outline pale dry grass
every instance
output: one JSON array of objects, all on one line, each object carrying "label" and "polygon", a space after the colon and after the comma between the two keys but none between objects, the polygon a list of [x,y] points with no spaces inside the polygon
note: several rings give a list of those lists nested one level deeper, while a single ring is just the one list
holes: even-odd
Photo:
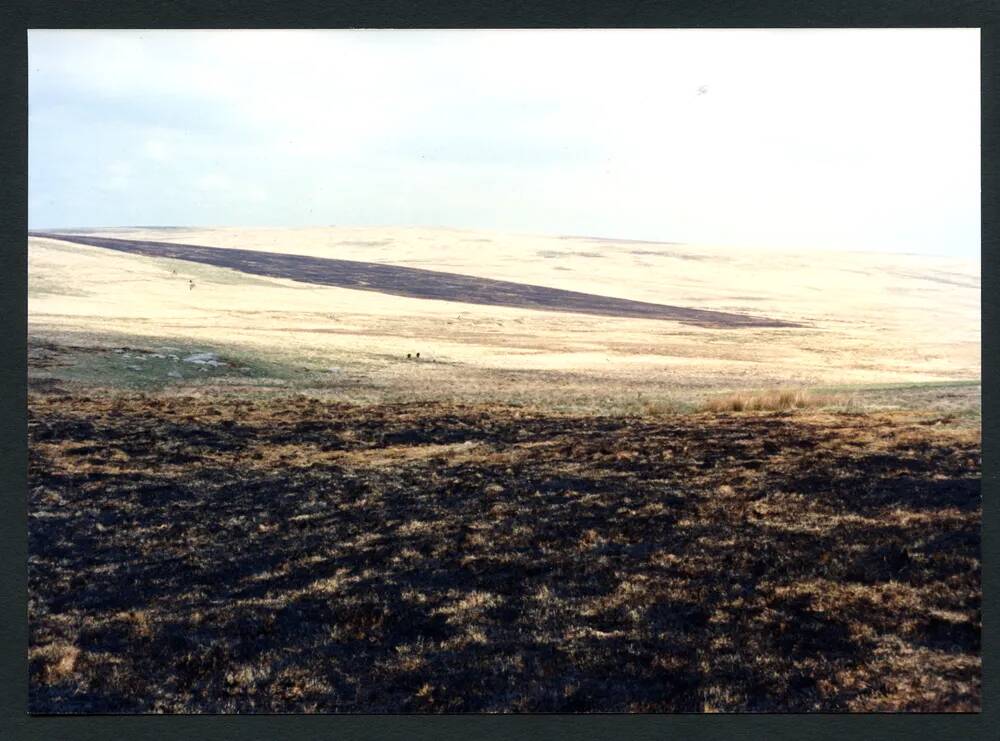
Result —
[{"label": "pale dry grass", "polygon": [[701,411],[718,412],[739,412],[786,411],[795,409],[816,408],[850,405],[851,399],[842,395],[819,394],[800,389],[778,389],[755,392],[737,392],[709,399],[702,404]]},{"label": "pale dry grass", "polygon": [[73,675],[81,652],[77,646],[64,641],[57,641],[49,644],[31,648],[29,652],[29,662],[33,676],[37,677],[40,683],[47,685],[54,684],[68,679]]},{"label": "pale dry grass", "polygon": [[[114,233],[118,236],[351,259],[437,270],[691,308],[764,316],[800,323],[797,329],[711,329],[663,321],[590,316],[426,300],[263,278],[189,262],[148,258],[46,239],[29,240],[29,312],[31,333],[51,338],[65,334],[81,345],[97,334],[147,338],[163,344],[198,343],[202,350],[268,353],[297,368],[308,366],[330,387],[374,402],[459,397],[478,403],[498,399],[517,404],[557,396],[560,403],[582,410],[621,406],[630,394],[633,407],[688,389],[698,390],[930,382],[976,379],[980,366],[978,266],[954,260],[893,255],[818,253],[796,255],[715,248],[433,230],[226,230]],[[669,402],[652,401],[652,413],[669,413]],[[407,353],[421,352],[421,362],[406,362]]]}]

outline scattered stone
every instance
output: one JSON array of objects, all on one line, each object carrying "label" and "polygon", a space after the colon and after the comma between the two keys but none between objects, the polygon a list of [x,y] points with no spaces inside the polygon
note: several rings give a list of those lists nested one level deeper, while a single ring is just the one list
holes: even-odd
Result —
[{"label": "scattered stone", "polygon": [[219,360],[217,354],[210,352],[205,352],[201,353],[195,353],[183,359],[186,362],[200,365],[217,367],[227,365],[227,364]]}]

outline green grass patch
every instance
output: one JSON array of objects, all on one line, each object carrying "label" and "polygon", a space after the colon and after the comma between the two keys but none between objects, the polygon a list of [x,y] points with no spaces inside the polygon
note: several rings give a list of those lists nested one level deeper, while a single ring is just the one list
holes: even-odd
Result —
[{"label": "green grass patch", "polygon": [[898,383],[887,383],[840,385],[813,387],[812,390],[818,393],[857,392],[910,391],[931,391],[936,389],[957,388],[970,388],[982,385],[981,379],[973,380],[941,381]]},{"label": "green grass patch", "polygon": [[30,340],[36,354],[29,358],[29,377],[33,379],[132,390],[153,390],[175,386],[187,386],[205,384],[220,385],[301,387],[329,383],[332,375],[328,368],[236,347],[165,339],[109,336],[100,338],[88,338],[87,344]]}]

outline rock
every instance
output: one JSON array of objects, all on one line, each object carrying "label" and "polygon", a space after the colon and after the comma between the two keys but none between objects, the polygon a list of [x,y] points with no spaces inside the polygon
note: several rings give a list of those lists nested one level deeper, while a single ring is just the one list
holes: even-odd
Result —
[{"label": "rock", "polygon": [[205,352],[201,353],[195,353],[184,358],[184,362],[192,363],[207,366],[217,367],[227,365],[227,364],[219,360],[217,354],[210,352]]}]

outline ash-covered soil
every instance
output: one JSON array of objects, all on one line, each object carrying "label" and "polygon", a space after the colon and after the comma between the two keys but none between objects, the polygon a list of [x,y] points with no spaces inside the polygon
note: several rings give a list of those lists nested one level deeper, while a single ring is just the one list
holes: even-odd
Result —
[{"label": "ash-covered soil", "polygon": [[911,414],[697,414],[648,419],[554,416],[509,408],[438,405],[347,406],[298,397],[256,401],[144,395],[106,397],[50,393],[30,398],[30,709],[34,712],[443,712],[979,710],[980,704],[980,444],[978,431]]},{"label": "ash-covered soil", "polygon": [[792,322],[735,313],[667,305],[598,295],[548,287],[389,264],[174,243],[101,237],[62,233],[31,232],[31,236],[42,237],[152,257],[176,259],[228,268],[250,274],[414,298],[439,300],[474,304],[614,317],[657,319],[715,328],[784,328],[801,326]]}]

